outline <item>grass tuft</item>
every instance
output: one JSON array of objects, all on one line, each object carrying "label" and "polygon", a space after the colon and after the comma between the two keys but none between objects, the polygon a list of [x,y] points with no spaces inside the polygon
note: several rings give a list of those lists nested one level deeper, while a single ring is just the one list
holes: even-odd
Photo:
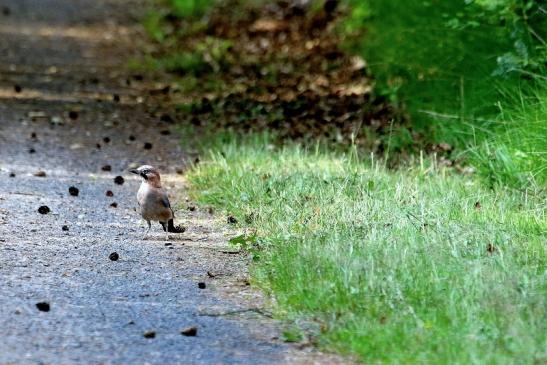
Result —
[{"label": "grass tuft", "polygon": [[[365,159],[354,151],[344,155],[292,146],[276,147],[264,136],[248,137],[245,142],[224,136],[221,142],[210,147],[210,155],[188,173],[193,195],[200,203],[223,209],[247,229],[249,239],[241,238],[254,257],[252,272],[255,282],[274,297],[281,312],[299,324],[301,320],[318,323],[318,343],[325,348],[356,354],[366,363],[541,363],[547,361],[546,282],[545,196],[535,189],[519,192],[502,188],[487,189],[477,179],[455,175],[449,170],[439,169],[434,161],[425,160],[404,170],[390,171],[368,155]],[[294,328],[286,336],[296,340]]]}]

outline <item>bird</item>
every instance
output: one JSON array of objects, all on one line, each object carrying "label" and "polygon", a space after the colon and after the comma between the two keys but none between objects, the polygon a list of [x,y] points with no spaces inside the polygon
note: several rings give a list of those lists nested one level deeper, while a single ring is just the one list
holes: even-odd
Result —
[{"label": "bird", "polygon": [[144,165],[129,171],[140,176],[142,180],[140,187],[137,193],[137,198],[142,218],[148,223],[148,228],[143,239],[147,236],[151,228],[151,221],[158,221],[162,226],[166,234],[171,233],[184,233],[185,227],[180,226],[174,227],[174,213],[172,209],[166,192],[161,185],[161,179],[159,171],[155,168],[149,165]]}]

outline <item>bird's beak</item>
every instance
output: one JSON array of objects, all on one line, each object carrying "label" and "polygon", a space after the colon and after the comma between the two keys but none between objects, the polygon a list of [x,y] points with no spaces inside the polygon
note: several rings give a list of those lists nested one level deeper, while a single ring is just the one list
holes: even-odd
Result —
[{"label": "bird's beak", "polygon": [[130,169],[129,172],[136,174],[140,174],[138,170],[136,169]]}]

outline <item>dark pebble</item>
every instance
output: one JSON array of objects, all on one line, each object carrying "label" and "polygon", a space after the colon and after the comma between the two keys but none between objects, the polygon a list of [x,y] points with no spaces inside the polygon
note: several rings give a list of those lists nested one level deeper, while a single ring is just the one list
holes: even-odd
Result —
[{"label": "dark pebble", "polygon": [[104,171],[111,171],[112,169],[111,165],[105,165],[101,167],[101,170]]},{"label": "dark pebble", "polygon": [[31,148],[27,151],[31,154],[36,153],[36,150],[33,148]]},{"label": "dark pebble", "polygon": [[143,147],[144,149],[148,150],[152,149],[152,144],[148,142],[146,142]]},{"label": "dark pebble", "polygon": [[113,197],[114,194],[113,193],[111,190],[107,190],[105,193],[106,196],[109,197]]},{"label": "dark pebble", "polygon": [[172,246],[172,243],[168,242],[163,245],[165,246]]},{"label": "dark pebble", "polygon": [[68,115],[70,119],[75,120],[79,117],[79,115],[77,111],[72,110],[71,112],[70,110]]},{"label": "dark pebble", "polygon": [[46,177],[47,175],[45,171],[40,170],[36,172],[33,175],[37,177]]},{"label": "dark pebble", "polygon": [[70,186],[68,190],[70,195],[73,196],[78,196],[79,194],[79,189],[73,186]]},{"label": "dark pebble", "polygon": [[14,85],[14,90],[16,93],[20,93],[22,91],[22,87],[19,85]]},{"label": "dark pebble", "polygon": [[101,145],[98,143],[97,142],[96,147],[97,149],[101,149]]},{"label": "dark pebble", "polygon": [[237,224],[238,222],[236,218],[230,215],[229,217],[228,215],[227,222],[230,224]]},{"label": "dark pebble", "polygon": [[162,135],[169,135],[172,133],[168,130],[163,130],[159,133]]},{"label": "dark pebble", "polygon": [[156,332],[154,331],[147,331],[143,333],[143,336],[148,339],[152,339],[155,338],[156,334]]},{"label": "dark pebble", "polygon": [[123,185],[125,180],[124,179],[122,176],[116,176],[114,179],[114,183],[115,183],[119,185]]},{"label": "dark pebble", "polygon": [[112,261],[117,261],[119,258],[119,254],[117,252],[113,252],[109,255],[109,259]]},{"label": "dark pebble", "polygon": [[119,102],[120,100],[120,96],[117,94],[113,94],[113,101],[115,102]]},{"label": "dark pebble", "polygon": [[110,207],[115,208],[119,207],[117,206],[119,205],[115,202],[114,202],[110,204]]},{"label": "dark pebble", "polygon": [[187,210],[188,209],[190,211],[195,211],[196,209],[196,207],[194,206],[188,206]]},{"label": "dark pebble", "polygon": [[12,172],[9,174],[9,178],[10,177],[12,178],[16,176],[16,174]]},{"label": "dark pebble", "polygon": [[136,139],[137,138],[133,135],[131,135],[127,138],[131,141],[135,141]]},{"label": "dark pebble", "polygon": [[168,114],[162,114],[160,117],[160,121],[168,123],[172,123],[173,122],[173,118]]},{"label": "dark pebble", "polygon": [[198,288],[201,289],[205,289],[206,287],[206,283],[202,282],[199,282],[198,284]]},{"label": "dark pebble", "polygon": [[63,225],[62,227],[62,231],[69,231],[69,227],[67,225]]},{"label": "dark pebble", "polygon": [[37,305],[36,306],[39,311],[45,312],[49,312],[50,310],[50,304],[47,302],[39,302],[35,304]]},{"label": "dark pebble", "polygon": [[104,143],[109,143],[110,142],[110,138],[108,137],[104,137],[103,140]]},{"label": "dark pebble", "polygon": [[3,15],[5,16],[9,16],[11,13],[11,11],[9,7],[3,7],[2,10]]},{"label": "dark pebble", "polygon": [[196,336],[198,331],[197,327],[195,326],[190,326],[192,327],[188,327],[182,330],[181,329],[181,334],[185,336]]},{"label": "dark pebble", "polygon": [[37,134],[34,132],[32,132],[30,137],[32,138],[30,139],[37,139]]},{"label": "dark pebble", "polygon": [[38,212],[41,214],[48,214],[50,212],[50,208],[47,206],[43,205],[38,208]]}]

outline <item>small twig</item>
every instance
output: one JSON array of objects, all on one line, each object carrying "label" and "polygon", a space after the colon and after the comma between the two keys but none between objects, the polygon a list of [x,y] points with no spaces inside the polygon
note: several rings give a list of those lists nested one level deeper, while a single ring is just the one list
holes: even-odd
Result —
[{"label": "small twig", "polygon": [[236,310],[218,313],[198,313],[199,316],[218,317],[227,316],[236,314],[240,314],[249,312],[253,312],[269,318],[273,318],[273,314],[266,312],[259,308],[248,308],[246,309]]},{"label": "small twig", "polygon": [[10,194],[14,195],[18,195],[35,196],[40,196],[41,194],[30,193],[24,192],[13,192]]},{"label": "small twig", "polygon": [[242,252],[240,251],[219,251],[222,253],[227,254],[231,254],[236,255],[234,254],[239,254]]}]

